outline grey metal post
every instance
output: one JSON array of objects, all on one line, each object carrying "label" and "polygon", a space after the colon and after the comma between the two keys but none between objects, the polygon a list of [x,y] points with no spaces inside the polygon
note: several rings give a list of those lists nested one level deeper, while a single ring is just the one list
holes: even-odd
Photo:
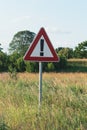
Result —
[{"label": "grey metal post", "polygon": [[42,98],[42,62],[39,62],[39,108],[41,106]]}]

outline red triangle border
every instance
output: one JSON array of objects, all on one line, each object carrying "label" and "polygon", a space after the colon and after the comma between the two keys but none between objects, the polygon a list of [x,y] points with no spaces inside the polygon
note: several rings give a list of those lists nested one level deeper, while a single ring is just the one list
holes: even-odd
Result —
[{"label": "red triangle border", "polygon": [[[28,61],[32,61],[41,62],[39,61],[44,62],[58,62],[59,60],[59,58],[56,53],[54,49],[48,36],[46,33],[45,29],[43,28],[42,27],[38,33],[30,46],[27,51],[24,57],[24,60]],[[39,57],[35,56],[37,57],[32,57],[31,55],[35,47],[38,43],[38,42],[42,35],[43,35],[44,39],[45,39],[48,46],[53,56],[54,57],[40,57],[42,56]]]}]

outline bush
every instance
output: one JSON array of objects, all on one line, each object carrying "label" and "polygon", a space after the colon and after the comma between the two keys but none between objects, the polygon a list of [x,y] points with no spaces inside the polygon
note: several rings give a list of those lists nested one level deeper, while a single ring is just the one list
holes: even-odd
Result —
[{"label": "bush", "polygon": [[17,68],[19,72],[24,72],[25,70],[25,63],[22,57],[21,56],[18,60],[17,58]]},{"label": "bush", "polygon": [[36,62],[26,62],[26,71],[29,72],[38,72],[38,63]]},{"label": "bush", "polygon": [[53,63],[48,63],[47,65],[48,71],[54,71],[55,69],[55,67]]},{"label": "bush", "polygon": [[55,71],[58,72],[56,71],[61,71],[67,68],[67,61],[65,57],[61,56],[60,57],[60,61],[59,62],[55,62],[54,65]]},{"label": "bush", "polygon": [[8,56],[4,53],[0,51],[0,72],[7,71],[8,65]]}]

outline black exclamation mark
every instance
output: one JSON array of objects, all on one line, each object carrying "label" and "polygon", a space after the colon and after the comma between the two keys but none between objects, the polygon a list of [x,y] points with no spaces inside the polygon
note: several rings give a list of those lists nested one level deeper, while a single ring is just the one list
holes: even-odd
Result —
[{"label": "black exclamation mark", "polygon": [[40,56],[44,56],[44,51],[43,53],[44,47],[44,39],[41,39],[40,42]]}]

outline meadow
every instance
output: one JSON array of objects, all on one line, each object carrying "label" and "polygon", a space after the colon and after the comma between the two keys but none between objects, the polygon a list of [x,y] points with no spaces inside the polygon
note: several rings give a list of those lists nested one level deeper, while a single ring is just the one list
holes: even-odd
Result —
[{"label": "meadow", "polygon": [[40,108],[38,106],[38,100],[39,90],[38,86],[39,82],[39,77],[38,73],[19,73],[15,75],[11,75],[8,73],[1,73],[0,76],[0,130],[87,130],[87,73],[43,73],[43,81],[42,85],[43,89],[43,93],[42,104]]}]

